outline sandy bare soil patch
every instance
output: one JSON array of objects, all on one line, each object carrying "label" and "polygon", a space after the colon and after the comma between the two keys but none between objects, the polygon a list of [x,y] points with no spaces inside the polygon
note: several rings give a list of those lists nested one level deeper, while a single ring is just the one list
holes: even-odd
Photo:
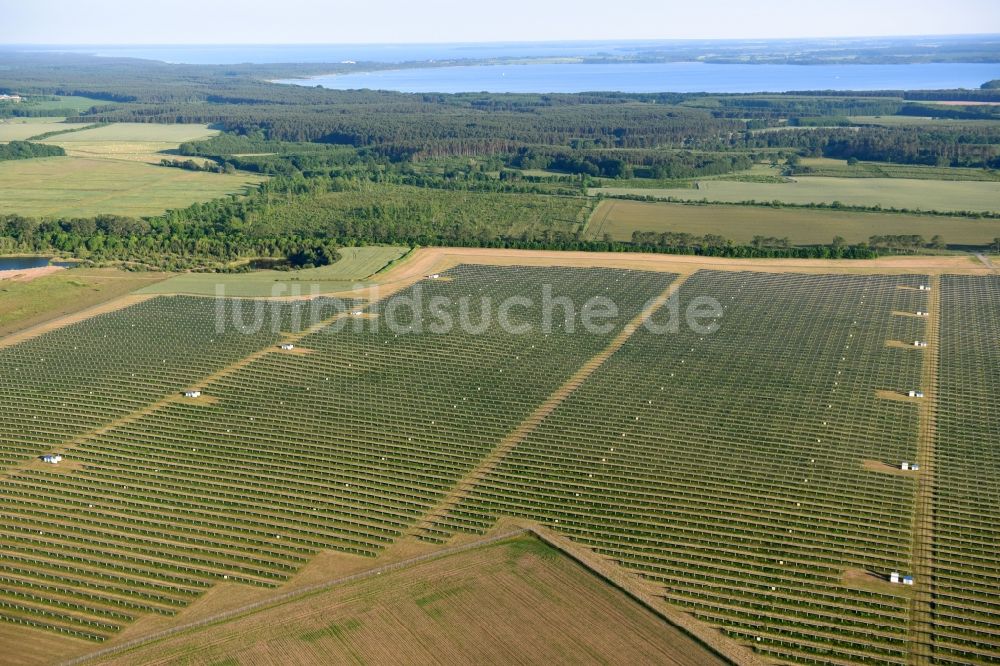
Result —
[{"label": "sandy bare soil patch", "polygon": [[971,101],[952,100],[948,101],[928,101],[927,104],[931,104],[947,106],[989,106],[1000,105],[1000,102],[986,101]]},{"label": "sandy bare soil patch", "polygon": [[8,280],[22,282],[28,282],[37,278],[57,272],[65,269],[66,267],[51,265],[50,266],[22,269],[0,270],[0,280]]},{"label": "sandy bare soil patch", "polygon": [[172,397],[174,401],[193,405],[214,405],[219,403],[219,398],[216,396],[208,395],[204,393],[197,398],[189,398],[182,394],[178,394]]},{"label": "sandy bare soil patch", "polygon": [[778,259],[745,259],[656,254],[546,251],[481,248],[421,248],[415,252],[410,260],[402,262],[386,273],[380,282],[383,287],[407,281],[415,281],[425,276],[464,263],[503,265],[541,265],[583,267],[608,267],[686,273],[702,268],[716,270],[751,270],[769,272],[876,273],[906,273],[911,272],[934,273],[985,273],[987,269],[970,256],[897,256],[868,260]]},{"label": "sandy bare soil patch", "polygon": [[315,353],[313,349],[296,346],[294,348],[289,350],[279,348],[281,347],[276,348],[276,351],[283,354],[304,355],[309,355]]},{"label": "sandy bare soil patch", "polygon": [[859,569],[849,569],[844,572],[843,582],[846,587],[884,594],[890,594],[896,596],[910,596],[913,588],[899,584],[894,584],[882,577],[867,571]]},{"label": "sandy bare soil patch", "polygon": [[907,349],[915,351],[919,351],[925,349],[924,347],[920,347],[914,346],[912,341],[908,342],[896,340],[886,340],[886,347],[892,348]]},{"label": "sandy bare soil patch", "polygon": [[878,398],[897,401],[920,403],[924,398],[910,397],[906,394],[907,393],[889,390],[877,390],[876,394]]},{"label": "sandy bare soil patch", "polygon": [[[699,270],[753,271],[779,273],[892,274],[922,273],[927,274],[986,274],[991,270],[969,255],[925,256],[897,256],[866,260],[780,259],[743,259],[660,254],[518,250],[513,249],[428,247],[419,248],[385,272],[375,276],[373,284],[342,291],[331,291],[324,296],[373,301],[384,298],[405,289],[428,276],[464,264],[508,266],[548,266],[617,268],[686,274]],[[310,300],[313,295],[300,295],[267,300]]]},{"label": "sandy bare soil patch", "polygon": [[[14,623],[0,623],[0,662],[7,666],[48,666],[80,652],[81,646],[93,648],[93,644],[79,639],[52,632],[25,627]],[[16,652],[11,646],[16,646]]]},{"label": "sandy bare soil patch", "polygon": [[917,474],[915,472],[902,470],[899,466],[893,466],[883,462],[874,460],[865,460],[863,463],[863,467],[868,470],[873,472],[913,477]]}]

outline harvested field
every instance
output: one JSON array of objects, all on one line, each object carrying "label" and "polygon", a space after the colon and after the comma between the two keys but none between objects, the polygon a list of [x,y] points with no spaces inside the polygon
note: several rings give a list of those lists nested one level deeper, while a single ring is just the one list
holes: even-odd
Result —
[{"label": "harvested field", "polygon": [[763,183],[710,180],[699,181],[697,188],[656,189],[596,188],[593,193],[638,195],[666,198],[671,197],[678,200],[740,203],[748,201],[766,202],[779,201],[790,204],[833,203],[837,201],[850,206],[876,206],[914,210],[996,212],[1000,211],[1000,182],[909,179],[901,178],[848,178],[805,176],[795,176],[790,183]]},{"label": "harvested field", "polygon": [[928,101],[927,104],[932,104],[948,106],[991,106],[1000,105],[1000,102],[992,101],[973,101],[952,100],[948,101]]},{"label": "harvested field", "polygon": [[972,126],[997,125],[1000,120],[988,119],[958,119],[912,116],[853,116],[847,119],[853,123],[861,125],[877,125],[889,127],[906,126],[955,127]]},{"label": "harvested field", "polygon": [[[214,130],[205,125],[190,124],[124,123],[117,123],[88,129],[82,124],[68,124],[67,129],[80,128],[76,131],[44,139],[43,142],[63,147],[69,156],[76,157],[146,162],[156,165],[164,158],[186,160],[187,158],[172,154],[181,143],[207,138],[219,134],[219,130]],[[202,158],[193,158],[197,162],[203,162]]]},{"label": "harvested field", "polygon": [[613,240],[631,240],[633,231],[687,233],[695,235],[716,234],[740,243],[750,243],[755,235],[786,238],[796,245],[829,244],[835,236],[843,236],[849,243],[867,242],[872,235],[922,235],[928,240],[939,233],[948,244],[986,246],[1000,233],[1000,220],[993,220],[880,213],[869,213],[721,205],[692,205],[608,199],[600,203],[593,214],[587,229],[587,238],[600,239],[607,233]]},{"label": "harvested field", "polygon": [[62,135],[46,140],[46,142],[62,145],[69,148],[68,144],[85,143],[152,142],[169,144],[175,146],[185,142],[211,137],[220,134],[219,130],[210,129],[207,125],[192,124],[125,123],[112,124]]},{"label": "harvested field", "polygon": [[17,117],[0,119],[0,142],[21,141],[52,131],[59,131],[73,128],[75,126],[62,122],[66,119],[59,117],[32,117],[22,118]]},{"label": "harvested field", "polygon": [[349,584],[305,599],[180,636],[97,663],[112,664],[167,664],[182,659],[190,666],[216,664],[228,658],[238,663],[293,662],[300,664],[363,663],[427,664],[432,663],[521,663],[528,654],[532,662],[629,664],[650,663],[692,666],[713,666],[722,662],[675,629],[554,550],[527,536],[420,564],[370,580]]}]

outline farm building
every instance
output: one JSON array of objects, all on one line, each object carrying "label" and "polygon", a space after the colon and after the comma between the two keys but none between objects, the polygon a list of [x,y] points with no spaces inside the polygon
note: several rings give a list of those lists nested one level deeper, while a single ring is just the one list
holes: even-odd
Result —
[{"label": "farm building", "polygon": [[184,396],[188,398],[198,398],[202,395],[200,390],[189,390],[184,392]]},{"label": "farm building", "polygon": [[914,577],[910,576],[907,576],[903,577],[902,581],[904,585],[914,585],[915,581]]},{"label": "farm building", "polygon": [[890,582],[896,584],[900,583],[900,576],[899,572],[890,572]]},{"label": "farm building", "polygon": [[916,463],[912,463],[910,466],[910,470],[913,471],[918,471],[920,470],[920,466]]},{"label": "farm building", "polygon": [[0,94],[0,101],[11,101],[17,103],[21,102],[23,98],[19,95]]},{"label": "farm building", "polygon": [[63,460],[63,456],[60,454],[45,454],[39,457],[44,462],[52,464],[57,464]]},{"label": "farm building", "polygon": [[924,398],[924,394],[922,391],[916,390],[911,390],[908,392],[908,396],[912,398]]},{"label": "farm building", "polygon": [[924,291],[930,291],[931,289],[932,288],[928,285],[923,285],[923,284],[919,286],[919,290]]},{"label": "farm building", "polygon": [[925,311],[916,311],[916,316],[919,316],[924,317],[929,316],[929,313]]},{"label": "farm building", "polygon": [[916,347],[927,347],[928,345],[929,344],[925,341],[914,341],[913,345]]},{"label": "farm building", "polygon": [[288,343],[284,343],[279,346],[283,350],[293,350],[294,348],[294,344]]},{"label": "farm building", "polygon": [[351,314],[353,316],[358,316],[362,315],[362,311],[360,310],[354,310],[356,311],[352,311]]},{"label": "farm building", "polygon": [[904,471],[909,471],[910,469],[910,463],[905,461],[901,463],[901,470]]},{"label": "farm building", "polygon": [[440,278],[440,274],[439,273],[436,273],[425,276],[429,279],[438,279]]}]

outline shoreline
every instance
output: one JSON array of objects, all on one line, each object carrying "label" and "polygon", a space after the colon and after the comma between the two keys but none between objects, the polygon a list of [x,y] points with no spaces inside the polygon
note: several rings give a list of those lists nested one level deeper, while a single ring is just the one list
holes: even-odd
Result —
[{"label": "shoreline", "polygon": [[40,277],[46,276],[66,269],[64,266],[52,265],[40,267],[17,269],[0,270],[0,281],[7,280],[15,282],[29,282]]}]

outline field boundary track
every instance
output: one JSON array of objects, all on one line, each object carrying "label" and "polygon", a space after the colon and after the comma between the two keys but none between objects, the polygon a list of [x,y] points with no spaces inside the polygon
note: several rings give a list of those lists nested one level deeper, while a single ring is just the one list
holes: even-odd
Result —
[{"label": "field boundary track", "polygon": [[673,608],[670,604],[658,599],[641,578],[612,562],[608,562],[588,549],[539,525],[532,523],[525,528],[542,541],[576,562],[596,576],[619,590],[672,625],[676,627],[723,659],[738,666],[762,666],[766,663],[750,650],[736,643],[718,631],[688,614]]},{"label": "field boundary track", "polygon": [[463,502],[471,491],[494,470],[511,451],[528,437],[540,424],[602,365],[627,342],[629,338],[679,290],[691,273],[677,276],[666,289],[633,318],[603,350],[587,361],[493,449],[478,465],[467,473],[439,503],[432,508],[406,532],[403,536],[420,536],[433,528],[437,521],[446,517],[448,513]]},{"label": "field boundary track", "polygon": [[[604,201],[600,201],[594,207],[580,235],[585,238],[589,237],[598,239],[602,238],[604,226],[614,207],[614,201],[610,202],[608,206],[603,206]],[[590,231],[593,223],[602,209],[604,210],[604,214],[601,216],[596,228]]]},{"label": "field boundary track", "polygon": [[999,270],[992,262],[990,258],[983,253],[976,253],[975,257],[976,256],[986,267],[995,272]]},{"label": "field boundary track", "polygon": [[970,255],[909,255],[887,256],[876,259],[753,259],[649,253],[601,252],[447,247],[424,247],[416,250],[409,261],[402,262],[380,275],[379,288],[403,288],[421,279],[424,274],[443,271],[460,264],[517,265],[623,268],[679,273],[683,274],[701,269],[771,272],[819,273],[912,274],[987,274],[989,269]]},{"label": "field boundary track", "polygon": [[913,574],[917,580],[916,592],[910,604],[909,623],[910,665],[923,666],[931,663],[933,635],[933,583],[934,537],[935,461],[936,420],[939,366],[941,303],[940,295],[941,283],[939,277],[933,276],[929,280],[928,309],[930,316],[927,321],[926,338],[928,344],[923,362],[921,382],[926,398],[920,408],[920,422],[918,434],[918,461],[920,468],[914,505],[912,558]]},{"label": "field boundary track", "polygon": [[0,348],[8,347],[34,338],[54,330],[89,319],[96,316],[113,312],[147,301],[155,297],[155,295],[128,294],[100,304],[33,325],[0,338]]}]

